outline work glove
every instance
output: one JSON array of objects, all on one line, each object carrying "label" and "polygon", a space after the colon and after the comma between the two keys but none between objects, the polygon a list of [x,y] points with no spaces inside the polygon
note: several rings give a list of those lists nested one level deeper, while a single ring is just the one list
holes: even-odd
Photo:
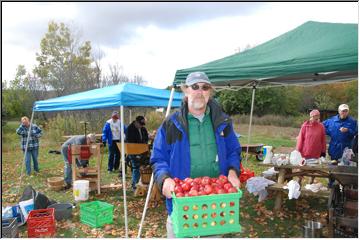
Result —
[{"label": "work glove", "polygon": [[102,142],[104,147],[106,147],[106,142]]},{"label": "work glove", "polygon": [[175,186],[176,185],[174,180],[171,178],[166,178],[164,181],[162,189],[162,193],[165,197],[170,199],[171,197],[172,199],[172,192],[174,192]]},{"label": "work glove", "polygon": [[324,157],[325,158],[326,157],[326,153],[324,152],[322,152],[320,156],[320,157]]}]

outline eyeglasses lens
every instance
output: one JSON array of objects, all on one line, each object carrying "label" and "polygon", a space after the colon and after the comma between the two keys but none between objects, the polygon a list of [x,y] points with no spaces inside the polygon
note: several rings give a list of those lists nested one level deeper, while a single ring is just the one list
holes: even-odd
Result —
[{"label": "eyeglasses lens", "polygon": [[[204,91],[208,91],[211,87],[210,85],[206,84],[204,85],[200,88]],[[191,85],[192,90],[197,90],[201,87],[197,84],[192,84],[194,85]]]}]

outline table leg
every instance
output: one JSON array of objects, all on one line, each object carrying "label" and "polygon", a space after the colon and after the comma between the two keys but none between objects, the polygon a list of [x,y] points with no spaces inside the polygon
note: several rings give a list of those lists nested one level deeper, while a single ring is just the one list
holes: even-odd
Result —
[{"label": "table leg", "polygon": [[[274,206],[274,210],[277,211],[281,209],[282,197],[282,192],[280,191],[278,191],[276,195]],[[286,169],[280,169],[279,172],[278,180],[277,183],[282,184],[284,183],[285,177]]]}]

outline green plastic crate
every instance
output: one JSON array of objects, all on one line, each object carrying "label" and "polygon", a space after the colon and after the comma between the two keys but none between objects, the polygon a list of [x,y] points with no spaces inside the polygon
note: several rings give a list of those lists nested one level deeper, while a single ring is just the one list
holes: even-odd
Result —
[{"label": "green plastic crate", "polygon": [[191,197],[184,197],[178,198],[173,194],[172,202],[173,204],[173,210],[171,216],[174,232],[177,237],[185,237],[202,236],[215,235],[242,231],[239,222],[239,201],[242,195],[242,191],[239,188],[237,193],[220,194],[212,195],[207,195]]},{"label": "green plastic crate", "polygon": [[101,227],[106,224],[112,224],[113,222],[113,212],[114,206],[111,204],[105,202],[99,201],[91,201],[93,202],[84,203],[80,204],[80,221],[83,223],[96,228]]}]

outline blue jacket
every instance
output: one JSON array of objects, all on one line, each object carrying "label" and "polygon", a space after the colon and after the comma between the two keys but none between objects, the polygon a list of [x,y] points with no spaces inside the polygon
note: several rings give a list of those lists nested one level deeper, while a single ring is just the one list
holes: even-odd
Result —
[{"label": "blue jacket", "polygon": [[[102,132],[102,142],[106,142],[107,140],[109,147],[112,145],[112,140],[113,138],[111,129],[109,121],[111,120],[111,119],[107,121],[104,126]],[[124,123],[124,134],[126,134],[127,128],[127,127]]]},{"label": "blue jacket", "polygon": [[[190,150],[187,116],[188,112],[186,103],[183,103],[180,112],[176,112],[168,117],[162,124],[158,130],[157,134],[154,141],[153,149],[150,161],[153,169],[155,181],[159,187],[162,192],[162,185],[164,180],[169,177],[183,179],[190,176],[191,163],[190,156]],[[241,148],[237,138],[233,129],[232,123],[228,116],[223,113],[220,106],[215,102],[210,100],[208,104],[214,129],[219,162],[220,174],[227,176],[230,169],[234,169],[239,176],[240,170],[240,158]],[[169,216],[172,211],[172,200],[167,198],[166,203]]]},{"label": "blue jacket", "polygon": [[[331,138],[329,146],[328,152],[332,159],[336,160],[342,157],[343,151],[346,147],[351,148],[354,137],[357,133],[358,129],[356,120],[349,116],[345,119],[340,119],[338,114],[324,121],[323,124],[326,130],[326,134],[330,136]],[[342,133],[339,129],[342,127],[348,128],[348,132]]]}]

